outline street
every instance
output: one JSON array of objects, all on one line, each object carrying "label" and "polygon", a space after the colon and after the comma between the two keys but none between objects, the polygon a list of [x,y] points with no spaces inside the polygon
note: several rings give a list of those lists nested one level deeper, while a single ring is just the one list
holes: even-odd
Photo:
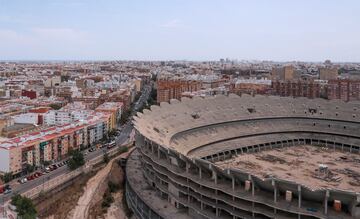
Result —
[{"label": "street", "polygon": [[[13,182],[17,180],[15,178],[11,184],[12,186],[12,193],[6,194],[1,194],[0,197],[3,203],[7,201],[15,194],[21,194],[31,189],[43,184],[46,181],[67,173],[71,171],[66,164],[52,171],[32,180],[27,182],[23,184]],[[151,86],[145,86],[140,97],[135,103],[132,110],[128,121],[121,127],[121,133],[117,136],[116,141],[116,147],[111,149],[112,150],[122,145],[128,139],[131,132],[132,132],[133,128],[131,121],[132,117],[138,109],[142,107],[145,102],[149,97],[151,90]],[[107,147],[103,147],[87,154],[84,158],[86,162],[100,156],[104,156],[104,152],[108,151]],[[84,152],[88,150],[86,149]]]}]

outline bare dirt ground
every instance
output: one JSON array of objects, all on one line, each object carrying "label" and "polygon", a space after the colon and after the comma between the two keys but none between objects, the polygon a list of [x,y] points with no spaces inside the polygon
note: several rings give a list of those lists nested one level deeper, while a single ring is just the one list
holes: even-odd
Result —
[{"label": "bare dirt ground", "polygon": [[298,182],[311,188],[333,188],[356,191],[360,191],[360,155],[352,153],[337,151],[327,148],[304,145],[263,151],[255,153],[243,154],[229,160],[217,162],[218,165],[223,168],[235,167],[254,174],[262,178],[274,177]]},{"label": "bare dirt ground", "polygon": [[[122,195],[123,191],[121,186],[120,190],[112,195],[115,201],[112,204],[108,209],[104,209],[101,205],[103,198],[102,194],[103,195],[108,187],[105,187],[106,188],[102,188],[102,193],[97,193],[94,198],[94,200],[91,205],[92,205],[89,212],[89,218],[102,218],[106,219],[111,218],[112,215],[119,219],[126,218],[125,213],[123,213],[122,208]],[[104,183],[107,186],[107,182],[111,181],[115,184],[122,186],[124,182],[124,174],[122,169],[115,161],[112,166],[111,170]],[[110,212],[109,211],[113,212],[108,215],[107,212]]]},{"label": "bare dirt ground", "polygon": [[96,173],[92,172],[88,174],[81,176],[75,179],[73,184],[67,187],[61,191],[54,194],[47,194],[35,200],[36,206],[38,213],[39,218],[66,219],[68,213],[76,204],[79,198],[84,192],[84,187],[86,184],[86,182]]},{"label": "bare dirt ground", "polygon": [[88,181],[85,187],[85,191],[81,197],[80,197],[76,206],[68,215],[68,219],[81,219],[104,218],[103,213],[107,213],[101,209],[101,202],[103,198],[103,195],[108,188],[108,182],[109,180],[117,184],[122,185],[124,179],[124,175],[121,169],[118,165],[117,162],[119,158],[126,156],[129,153],[124,153],[110,160],[108,164],[102,169],[93,177]]},{"label": "bare dirt ground", "polygon": [[82,219],[114,218],[118,219],[127,218],[124,212],[122,200],[123,191],[122,187],[115,193],[111,193],[115,200],[108,209],[102,207],[103,195],[108,189],[108,182],[110,181],[118,185],[123,186],[124,180],[124,174],[122,169],[117,162],[118,158],[124,158],[130,153],[131,149],[128,152],[124,153],[112,159],[105,165],[99,165],[91,172],[76,178],[71,185],[58,192],[45,194],[36,200],[35,202],[39,218],[54,219]]},{"label": "bare dirt ground", "polygon": [[109,207],[105,216],[106,219],[128,219],[128,218],[125,214],[123,210],[122,198],[123,196],[123,191],[119,191],[121,192],[116,192],[113,196],[115,200],[115,202]]}]

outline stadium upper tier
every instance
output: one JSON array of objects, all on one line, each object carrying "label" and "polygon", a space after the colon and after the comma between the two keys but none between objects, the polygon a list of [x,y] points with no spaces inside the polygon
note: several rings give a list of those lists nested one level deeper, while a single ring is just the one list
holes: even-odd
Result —
[{"label": "stadium upper tier", "polygon": [[[145,110],[134,118],[134,125],[141,134],[150,140],[190,157],[205,157],[222,151],[226,151],[244,146],[267,143],[281,139],[288,140],[303,138],[316,135],[316,139],[337,142],[342,144],[360,146],[360,102],[329,101],[324,99],[314,99],[268,96],[257,96],[253,97],[248,95],[239,96],[230,94],[228,97],[222,96],[203,98],[182,98],[181,101],[173,100],[168,103],[162,103],[158,106],[151,106],[151,110]],[[227,145],[226,142],[233,142]],[[240,147],[236,142],[241,143]]]}]

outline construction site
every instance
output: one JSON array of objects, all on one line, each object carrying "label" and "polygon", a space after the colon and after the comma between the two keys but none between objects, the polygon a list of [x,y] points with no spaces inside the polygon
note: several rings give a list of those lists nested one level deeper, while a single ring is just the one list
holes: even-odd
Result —
[{"label": "construction site", "polygon": [[336,189],[360,192],[360,154],[338,151],[325,147],[306,145],[301,146],[293,146],[268,150],[252,153],[244,153],[227,160],[216,162],[217,165],[222,168],[236,168],[255,175],[262,179],[271,178],[277,178],[296,182],[312,189]]},{"label": "construction site", "polygon": [[224,96],[219,95],[215,97],[172,100],[168,103],[163,102],[158,106],[151,106],[150,110],[145,110],[134,118],[134,124],[136,131],[136,151],[130,155],[127,166],[127,173],[131,173],[126,182],[127,191],[126,196],[128,204],[138,218],[180,218],[271,219],[360,219],[360,102],[348,103],[315,99],[262,96],[234,95]]}]

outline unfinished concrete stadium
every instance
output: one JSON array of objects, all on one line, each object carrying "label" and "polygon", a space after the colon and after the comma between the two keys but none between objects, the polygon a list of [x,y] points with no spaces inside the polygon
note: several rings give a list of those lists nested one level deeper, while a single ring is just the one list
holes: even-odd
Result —
[{"label": "unfinished concrete stadium", "polygon": [[335,219],[360,218],[360,102],[329,101],[321,99],[313,99],[266,96],[228,95],[228,97],[222,96],[176,100],[164,103],[138,114],[134,119],[134,125],[136,129],[136,149],[127,161],[126,201],[137,218],[247,218],[308,219],[314,218]]}]

